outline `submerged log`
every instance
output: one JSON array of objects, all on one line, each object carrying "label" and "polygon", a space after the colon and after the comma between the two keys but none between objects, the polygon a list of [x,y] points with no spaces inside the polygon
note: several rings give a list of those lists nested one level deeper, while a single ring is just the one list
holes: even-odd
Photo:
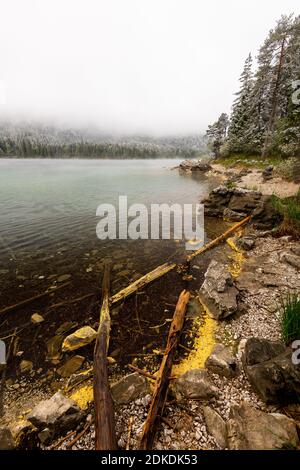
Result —
[{"label": "submerged log", "polygon": [[46,296],[50,294],[54,293],[63,288],[71,284],[71,282],[67,282],[57,287],[52,289],[48,289],[48,290],[40,294],[38,294],[34,296],[12,305],[4,308],[0,310],[0,316],[11,312],[26,306],[33,302]]},{"label": "submerged log", "polygon": [[108,381],[107,360],[107,355],[109,343],[110,331],[109,295],[110,281],[110,267],[107,263],[104,269],[104,273],[102,287],[102,305],[100,313],[100,318],[95,347],[94,352],[93,375],[94,402],[95,412],[95,431],[96,435],[95,442],[95,450],[117,450],[117,443],[115,429],[115,424],[114,409]]},{"label": "submerged log", "polygon": [[236,231],[241,227],[247,223],[251,218],[251,216],[248,216],[233,226],[221,235],[194,252],[187,257],[187,262],[190,262],[192,259],[201,254],[216,246],[227,239],[230,235]]},{"label": "submerged log", "polygon": [[[116,304],[124,300],[135,293],[140,289],[152,282],[168,273],[179,266],[175,263],[164,263],[145,275],[135,281],[111,297],[110,300],[111,305]],[[216,246],[220,243],[224,241],[232,234],[237,230],[248,222],[252,218],[249,216],[244,219],[233,226],[221,235],[205,245],[201,248],[190,255],[186,258],[187,263],[190,263],[192,259],[201,254]]]},{"label": "submerged log", "polygon": [[156,425],[159,418],[162,417],[165,404],[167,398],[167,394],[174,356],[179,340],[180,335],[183,327],[186,309],[190,294],[189,292],[184,290],[180,294],[170,328],[165,351],[160,368],[157,374],[151,405],[148,414],[143,430],[139,448],[145,450],[149,450],[152,448],[156,430]]},{"label": "submerged log", "polygon": [[111,297],[110,301],[111,305],[117,304],[128,297],[132,295],[140,289],[159,278],[171,271],[177,266],[175,263],[166,263],[159,266],[153,270],[132,283],[128,286],[117,293]]}]

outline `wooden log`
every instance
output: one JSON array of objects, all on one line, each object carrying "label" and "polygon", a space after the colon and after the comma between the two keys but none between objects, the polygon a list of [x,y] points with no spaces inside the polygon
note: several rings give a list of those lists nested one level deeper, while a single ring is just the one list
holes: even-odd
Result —
[{"label": "wooden log", "polygon": [[184,290],[180,294],[170,328],[165,351],[157,377],[155,384],[151,405],[148,414],[143,430],[139,448],[143,450],[151,450],[155,436],[156,430],[156,426],[158,419],[162,416],[166,400],[169,383],[169,379],[172,369],[173,359],[179,340],[180,334],[182,330],[184,322],[185,314],[190,295],[189,292]]},{"label": "wooden log", "polygon": [[[166,263],[159,266],[153,270],[132,283],[111,297],[110,301],[111,305],[116,304],[124,300],[135,293],[140,289],[144,287],[155,280],[163,276],[179,266],[175,263]],[[233,226],[221,235],[187,257],[186,262],[190,263],[192,259],[201,254],[216,246],[220,243],[224,241],[233,233],[239,228],[247,223],[251,218],[251,216],[249,216],[244,219]]]},{"label": "wooden log", "polygon": [[46,296],[52,293],[54,293],[72,283],[70,281],[59,286],[54,289],[49,289],[46,291],[40,294],[38,294],[34,296],[24,300],[20,302],[4,308],[0,310],[0,316],[26,306],[33,302]]},{"label": "wooden log", "polygon": [[130,296],[145,286],[159,278],[171,271],[176,267],[176,263],[166,263],[159,266],[153,270],[132,283],[128,286],[120,291],[116,294],[111,297],[110,301],[111,305],[113,305],[118,303]]},{"label": "wooden log", "polygon": [[94,352],[93,375],[94,402],[95,412],[95,450],[117,450],[117,444],[115,426],[114,408],[108,380],[107,361],[107,355],[109,343],[110,331],[109,295],[110,283],[110,265],[105,263],[102,287],[102,305],[100,313],[100,318],[95,347]]},{"label": "wooden log", "polygon": [[220,243],[224,241],[233,233],[238,229],[247,223],[251,218],[251,216],[248,216],[233,226],[221,235],[194,252],[187,257],[187,262],[189,262],[194,258],[199,255],[205,252],[214,247]]}]

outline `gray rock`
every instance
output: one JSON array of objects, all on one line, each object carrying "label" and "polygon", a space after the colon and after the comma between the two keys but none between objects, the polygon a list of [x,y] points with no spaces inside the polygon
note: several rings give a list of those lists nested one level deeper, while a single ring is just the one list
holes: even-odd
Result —
[{"label": "gray rock", "polygon": [[298,243],[297,245],[293,245],[291,248],[291,250],[295,255],[300,256],[300,246]]},{"label": "gray rock", "polygon": [[211,165],[207,163],[203,162],[199,160],[183,160],[185,161],[181,162],[179,166],[180,170],[186,171],[190,171],[194,172],[195,171],[206,172],[212,169]]},{"label": "gray rock", "polygon": [[272,179],[273,175],[273,166],[269,166],[265,168],[262,173],[262,177],[264,181],[268,181],[268,180]]},{"label": "gray rock", "polygon": [[247,215],[246,213],[235,211],[229,208],[225,208],[223,212],[223,219],[225,220],[234,221],[238,222],[244,219]]},{"label": "gray rock", "polygon": [[36,405],[26,418],[41,431],[48,428],[51,433],[52,437],[57,436],[73,428],[82,418],[82,413],[80,409],[73,400],[65,397],[61,392],[56,392],[50,399],[42,401]]},{"label": "gray rock", "polygon": [[45,428],[40,432],[38,433],[38,437],[41,443],[45,445],[49,444],[52,441],[53,437],[53,433],[49,428]]},{"label": "gray rock", "polygon": [[118,404],[125,404],[129,403],[150,393],[150,386],[148,380],[144,377],[137,373],[133,373],[124,377],[120,380],[111,386],[111,392],[113,400]]},{"label": "gray rock", "polygon": [[228,438],[228,442],[230,450],[259,450],[286,449],[297,448],[299,441],[296,425],[294,421],[284,415],[278,414],[271,414],[265,413],[254,408],[245,402],[240,405],[234,405],[231,407],[229,419],[227,422]]},{"label": "gray rock", "polygon": [[287,348],[285,352],[269,360],[253,365],[243,366],[248,379],[256,393],[260,396],[263,401],[267,403],[279,403],[283,404],[290,403],[298,403],[300,400],[300,365],[293,364],[292,359],[293,349]]},{"label": "gray rock", "polygon": [[246,251],[252,250],[255,246],[255,237],[245,236],[240,238],[239,238],[237,242],[238,247]]},{"label": "gray rock", "polygon": [[211,408],[207,406],[203,406],[203,412],[208,432],[213,436],[218,445],[221,449],[225,449],[228,444],[227,427],[225,422],[219,414]]},{"label": "gray rock", "polygon": [[235,377],[238,372],[238,367],[236,359],[228,348],[221,344],[216,344],[211,355],[207,359],[205,363],[205,367],[212,372],[224,377],[230,378]]},{"label": "gray rock", "polygon": [[194,369],[187,372],[179,377],[173,381],[172,385],[172,389],[175,395],[181,397],[189,399],[209,399],[218,396],[218,390],[217,388],[209,377],[207,371],[200,369]]},{"label": "gray rock", "polygon": [[296,268],[298,270],[300,270],[300,256],[298,256],[294,254],[286,252],[285,252],[280,255],[280,260],[281,262],[285,262]]},{"label": "gray rock", "polygon": [[246,340],[243,347],[242,362],[244,366],[251,366],[263,362],[267,361],[283,353],[286,349],[284,345],[280,342],[271,341],[261,338],[257,338],[253,337]]},{"label": "gray rock", "polygon": [[15,449],[16,445],[11,431],[9,427],[5,426],[1,426],[0,429],[0,450],[11,450]]},{"label": "gray rock", "polygon": [[199,294],[201,300],[208,309],[211,316],[215,319],[220,320],[225,318],[237,312],[237,301],[238,291],[234,285],[232,277],[226,266],[214,260],[212,260],[206,272],[204,281],[200,289]]},{"label": "gray rock", "polygon": [[254,228],[258,230],[272,230],[276,226],[282,221],[283,217],[274,207],[271,200],[271,196],[262,196],[261,200],[257,206],[253,211],[251,220]]}]

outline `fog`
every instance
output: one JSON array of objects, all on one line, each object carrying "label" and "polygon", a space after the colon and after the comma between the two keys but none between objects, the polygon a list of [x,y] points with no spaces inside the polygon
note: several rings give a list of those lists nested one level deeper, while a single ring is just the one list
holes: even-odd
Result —
[{"label": "fog", "polygon": [[224,111],[229,112],[244,60],[250,51],[255,56],[266,35],[282,14],[298,13],[299,0],[139,0],[0,0],[0,114],[6,116],[97,127],[106,132],[168,134],[201,132]]}]

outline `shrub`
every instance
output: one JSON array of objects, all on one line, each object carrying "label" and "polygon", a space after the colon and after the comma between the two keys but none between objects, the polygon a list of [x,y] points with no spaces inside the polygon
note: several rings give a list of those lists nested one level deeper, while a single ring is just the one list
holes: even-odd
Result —
[{"label": "shrub", "polygon": [[300,338],[300,298],[298,294],[293,293],[289,293],[286,297],[281,299],[281,330],[283,339],[287,345],[295,340]]},{"label": "shrub", "polygon": [[290,235],[296,239],[300,239],[300,191],[298,191],[297,195],[294,197],[282,199],[274,195],[272,196],[271,201],[275,209],[283,216],[283,220],[281,224],[278,229],[278,233],[280,236],[285,235]]}]

